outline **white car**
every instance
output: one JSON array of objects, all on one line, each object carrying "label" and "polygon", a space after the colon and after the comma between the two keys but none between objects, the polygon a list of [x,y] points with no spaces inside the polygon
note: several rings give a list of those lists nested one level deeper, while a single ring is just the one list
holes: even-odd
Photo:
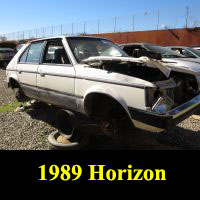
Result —
[{"label": "white car", "polygon": [[103,133],[108,135],[115,134],[124,119],[128,119],[135,127],[158,132],[178,123],[190,115],[199,108],[200,100],[200,67],[188,67],[182,68],[176,65],[172,62],[166,62],[146,57],[134,58],[129,57],[122,49],[110,41],[106,39],[90,37],[65,37],[63,36],[32,41],[24,46],[11,61],[7,67],[7,85],[15,91],[16,98],[22,101],[27,97],[58,106],[62,108],[81,113],[89,117],[101,126]]}]

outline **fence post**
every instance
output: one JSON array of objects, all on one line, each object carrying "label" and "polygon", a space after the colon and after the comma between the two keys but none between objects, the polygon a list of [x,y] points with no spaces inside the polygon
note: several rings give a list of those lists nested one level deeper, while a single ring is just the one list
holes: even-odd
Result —
[{"label": "fence post", "polygon": [[86,34],[86,26],[87,22],[84,22],[84,34]]},{"label": "fence post", "polygon": [[72,22],[72,36],[73,34],[73,28],[74,24]]},{"label": "fence post", "polygon": [[98,20],[98,35],[100,32],[100,20]]},{"label": "fence post", "polygon": [[29,30],[29,40],[31,37],[31,30]]},{"label": "fence post", "polygon": [[54,33],[53,27],[52,25],[52,37]]},{"label": "fence post", "polygon": [[114,30],[115,33],[116,31],[117,19],[115,16]]},{"label": "fence post", "polygon": [[44,34],[44,26],[43,29],[43,39],[45,37]]},{"label": "fence post", "polygon": [[63,33],[63,28],[61,23],[61,36]]},{"label": "fence post", "polygon": [[160,19],[160,11],[158,9],[158,13],[157,24],[157,31],[159,29]]}]

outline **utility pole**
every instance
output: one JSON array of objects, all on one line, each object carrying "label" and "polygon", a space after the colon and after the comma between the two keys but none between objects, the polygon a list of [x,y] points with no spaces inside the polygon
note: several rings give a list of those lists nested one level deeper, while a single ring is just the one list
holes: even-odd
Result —
[{"label": "utility pole", "polygon": [[115,33],[116,31],[117,19],[115,16],[114,30]]},{"label": "utility pole", "polygon": [[100,32],[100,20],[98,20],[98,35]]},{"label": "utility pole", "polygon": [[43,29],[43,37],[44,39],[44,34],[45,30],[44,32],[44,26]]},{"label": "utility pole", "polygon": [[87,22],[84,22],[84,34],[86,34],[86,26]]},{"label": "utility pole", "polygon": [[51,27],[52,31],[51,29],[52,33],[52,37],[54,34],[54,30],[53,26]]},{"label": "utility pole", "polygon": [[132,21],[132,25],[133,31],[134,33],[135,27],[135,16],[133,15]]},{"label": "utility pole", "polygon": [[157,31],[159,29],[160,19],[160,11],[158,9],[158,13],[157,24]]},{"label": "utility pole", "polygon": [[188,28],[188,23],[189,11],[189,6],[186,6],[186,28]]},{"label": "utility pole", "polygon": [[72,22],[72,36],[73,34],[73,30],[74,24]]}]

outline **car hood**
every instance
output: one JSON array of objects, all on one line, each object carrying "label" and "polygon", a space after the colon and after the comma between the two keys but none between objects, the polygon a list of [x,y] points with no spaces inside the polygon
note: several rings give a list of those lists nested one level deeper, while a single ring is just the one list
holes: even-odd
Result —
[{"label": "car hood", "polygon": [[103,62],[107,61],[112,62],[127,62],[140,63],[144,64],[148,67],[158,68],[166,77],[169,77],[171,70],[169,66],[168,68],[168,62],[167,64],[162,62],[158,60],[153,59],[146,57],[135,58],[131,57],[123,57],[105,56],[93,56],[95,57],[90,57],[84,60],[82,60],[82,63],[86,63],[87,64],[99,61]]},{"label": "car hood", "polygon": [[200,73],[200,59],[194,58],[164,58],[160,61],[161,60],[157,60],[146,57],[135,58],[131,57],[123,57],[103,56],[96,56],[94,57],[90,57],[82,61],[82,63],[89,63],[97,61],[115,61],[143,63],[147,66],[150,67],[158,68],[166,77],[169,77],[171,71],[175,71],[180,72],[192,74],[197,75],[195,74]]},{"label": "car hood", "polygon": [[200,74],[200,59],[196,58],[164,58],[162,59],[172,70],[177,71],[186,72],[194,74],[199,72]]}]

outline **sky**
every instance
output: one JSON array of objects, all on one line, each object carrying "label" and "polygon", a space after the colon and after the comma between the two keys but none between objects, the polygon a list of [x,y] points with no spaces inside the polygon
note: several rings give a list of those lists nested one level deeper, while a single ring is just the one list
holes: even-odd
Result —
[{"label": "sky", "polygon": [[[0,0],[0,34],[10,33],[19,31],[64,24],[69,24],[73,23],[78,25],[79,22],[88,21],[88,30],[89,28],[89,23],[96,20],[95,27],[95,31],[97,28],[97,23],[98,19],[102,20],[101,30],[106,27],[106,23],[112,28],[111,31],[116,28],[119,31],[125,29],[143,28],[149,25],[156,28],[158,19],[158,9],[159,11],[159,26],[163,28],[166,24],[175,27],[185,23],[186,11],[186,6],[189,6],[189,23],[200,23],[200,0],[169,0],[165,1],[161,0],[98,0]],[[119,17],[117,23],[117,27],[114,27],[114,17]],[[135,22],[131,22],[134,16]],[[125,24],[130,22],[125,28]],[[103,25],[104,21],[105,25]]]}]

